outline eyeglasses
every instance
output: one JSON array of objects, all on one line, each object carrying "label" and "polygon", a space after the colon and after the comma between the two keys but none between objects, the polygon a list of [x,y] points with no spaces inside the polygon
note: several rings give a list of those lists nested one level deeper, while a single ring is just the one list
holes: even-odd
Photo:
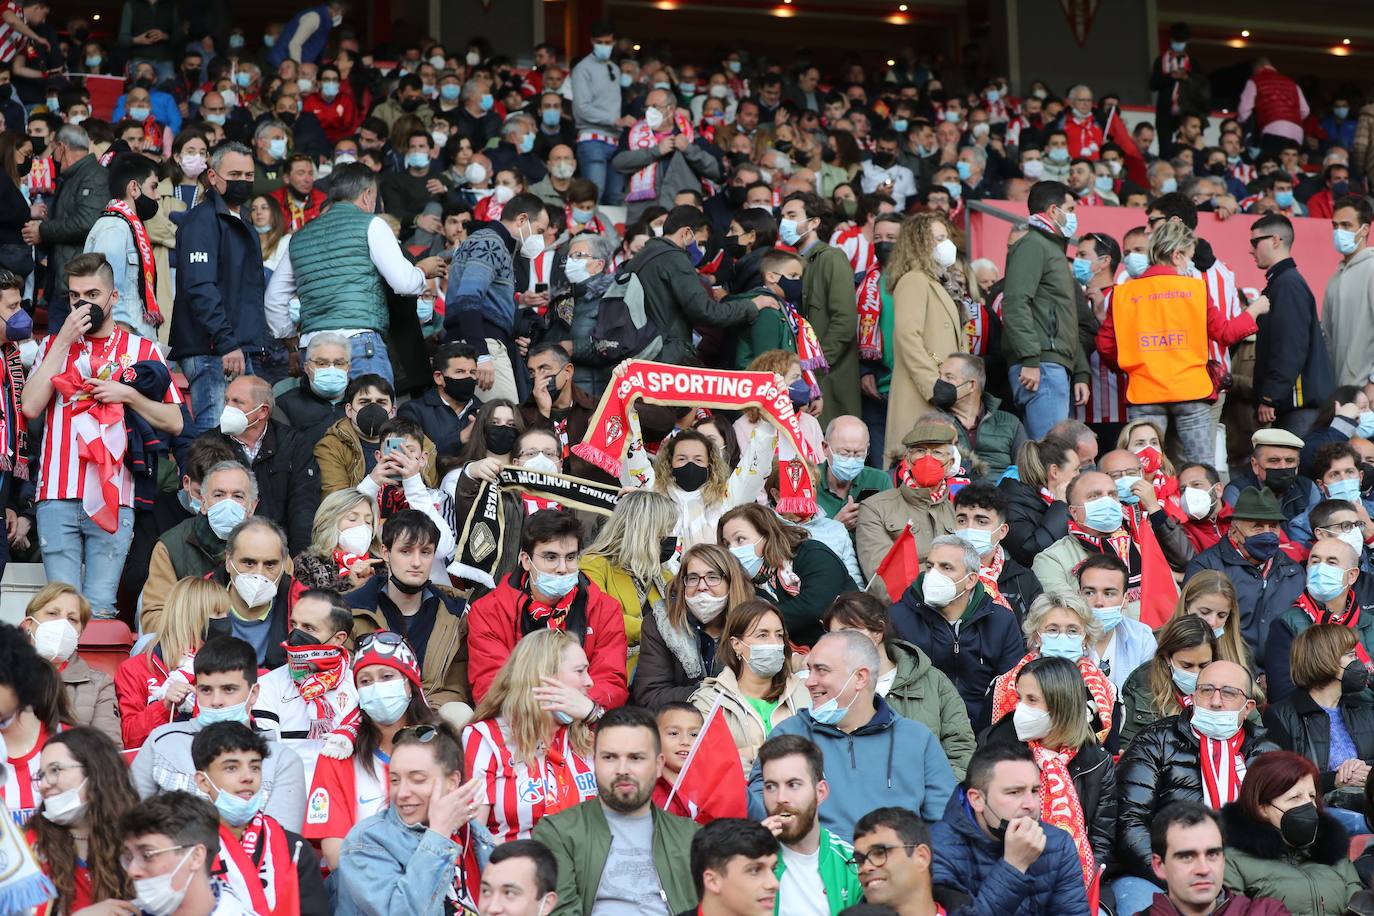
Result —
[{"label": "eyeglasses", "polygon": [[839,449],[831,448],[832,454],[838,457],[842,457],[854,459],[866,459],[867,455],[867,451]]},{"label": "eyeglasses", "polygon": [[532,459],[538,455],[543,455],[548,458],[555,461],[559,460],[561,456],[557,451],[551,450],[529,449],[524,449],[515,456],[521,460],[528,460]]},{"label": "eyeglasses", "polygon": [[124,853],[118,858],[122,867],[127,871],[136,857],[144,867],[148,866],[154,858],[166,853],[188,848],[186,844],[181,844],[157,849],[139,849],[136,854]]},{"label": "eyeglasses", "polygon": [[684,577],[684,582],[688,589],[692,589],[697,588],[703,581],[709,587],[715,587],[724,582],[724,578],[721,574],[713,572],[709,572],[705,574],[688,573]]},{"label": "eyeglasses", "polygon": [[73,769],[85,770],[82,764],[59,764],[55,763],[41,769],[32,779],[34,787],[40,787],[46,784],[56,784],[62,771]]},{"label": "eyeglasses", "polygon": [[876,868],[885,865],[889,855],[894,850],[912,850],[921,844],[904,844],[889,846],[881,845],[873,846],[867,853],[855,851],[850,861],[856,868],[861,868],[867,863],[872,863]]},{"label": "eyeglasses", "polygon": [[1250,238],[1250,244],[1253,249],[1257,249],[1260,242],[1265,241],[1263,240],[1276,238],[1276,236],[1271,234],[1272,235],[1264,235]]},{"label": "eyeglasses", "polygon": [[1238,688],[1227,686],[1221,688],[1209,684],[1196,686],[1195,694],[1196,698],[1207,703],[1219,693],[1223,699],[1228,702],[1244,701],[1249,699],[1248,694]]},{"label": "eyeglasses", "polygon": [[1080,627],[1076,625],[1070,625],[1066,628],[1061,629],[1057,624],[1048,627],[1040,634],[1043,636],[1054,636],[1067,635],[1074,638],[1080,638],[1085,635],[1085,631]]},{"label": "eyeglasses", "polygon": [[1365,528],[1363,521],[1359,520],[1338,522],[1323,526],[1317,530],[1340,534],[1356,531],[1363,532]]},{"label": "eyeglasses", "polygon": [[398,739],[404,735],[408,737],[413,736],[415,740],[423,744],[428,744],[439,734],[439,730],[436,726],[430,725],[419,725],[403,729],[394,736]]},{"label": "eyeglasses", "polygon": [[[348,358],[342,358],[334,360],[327,360],[316,357],[308,360],[307,364],[317,369],[336,368],[348,370],[350,363]],[[0,281],[1,286],[4,281]]]}]

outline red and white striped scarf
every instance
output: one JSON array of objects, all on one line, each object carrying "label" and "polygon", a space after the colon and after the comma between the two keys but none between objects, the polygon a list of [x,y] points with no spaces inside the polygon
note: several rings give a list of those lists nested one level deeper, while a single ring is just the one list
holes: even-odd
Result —
[{"label": "red and white striped scarf", "polygon": [[792,303],[782,301],[781,311],[786,319],[795,343],[797,355],[801,365],[803,377],[809,384],[813,398],[822,396],[817,372],[828,372],[829,365],[813,327],[800,313],[797,307]]},{"label": "red and white striped scarf", "polygon": [[1323,606],[1317,604],[1308,593],[1304,592],[1295,602],[1295,606],[1304,611],[1314,624],[1331,624],[1344,626],[1356,632],[1357,638],[1354,650],[1359,660],[1368,668],[1374,669],[1374,664],[1367,650],[1358,638],[1358,626],[1361,616],[1361,609],[1352,590],[1346,594],[1345,608],[1340,614],[1333,614]]},{"label": "red and white striped scarf", "polygon": [[1090,887],[1096,877],[1096,863],[1086,825],[1084,810],[1069,770],[1069,764],[1077,754],[1077,748],[1053,750],[1044,746],[1040,741],[1033,740],[1028,743],[1041,775],[1042,820],[1067,832],[1073,841],[1079,857],[1085,886]]},{"label": "red and white striped scarf", "polygon": [[876,267],[866,273],[857,290],[858,343],[861,360],[881,361],[883,357],[883,338],[881,328],[881,311],[882,275],[881,268]]},{"label": "red and white striped scarf", "polygon": [[[1168,48],[1161,56],[1161,71],[1166,76],[1176,69],[1181,69],[1187,72],[1191,70],[1191,60],[1186,52],[1179,54]],[[1180,114],[1180,106],[1179,99],[1181,88],[1185,81],[1181,80],[1172,80],[1171,95],[1171,114]]]},{"label": "red and white striped scarf", "polygon": [[125,221],[133,237],[139,258],[139,269],[142,282],[140,292],[143,303],[143,319],[153,327],[160,327],[164,320],[156,299],[156,286],[157,276],[152,244],[144,224],[132,206],[123,200],[111,199],[106,206],[102,214],[119,217]]},{"label": "red and white striped scarf", "polygon": [[1194,728],[1194,733],[1200,740],[1200,758],[1205,804],[1213,810],[1219,810],[1223,805],[1234,801],[1238,798],[1245,768],[1240,756],[1245,734],[1242,728],[1231,738],[1226,740],[1213,739],[1203,735]]},{"label": "red and white striped scarf", "polygon": [[1040,214],[1031,214],[1027,220],[1028,224],[1057,237],[1065,237],[1063,230],[1053,221]]},{"label": "red and white striped scarf", "polygon": [[[628,148],[632,150],[647,149],[656,146],[661,139],[670,137],[677,133],[684,135],[690,144],[694,139],[695,133],[687,113],[680,107],[674,111],[673,123],[661,125],[664,129],[656,132],[642,119],[630,129],[627,141]],[[657,160],[636,172],[630,179],[626,202],[632,202],[655,199],[657,195]]]},{"label": "red and white striped scarf", "polygon": [[986,565],[981,566],[978,575],[980,581],[991,598],[996,603],[1010,609],[1010,605],[1002,595],[998,586],[998,581],[1004,565],[1005,557],[1003,550],[999,544],[994,550]]}]

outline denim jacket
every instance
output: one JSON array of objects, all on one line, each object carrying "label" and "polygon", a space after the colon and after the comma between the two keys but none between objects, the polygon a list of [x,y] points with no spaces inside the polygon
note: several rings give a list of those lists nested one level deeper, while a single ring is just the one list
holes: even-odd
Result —
[{"label": "denim jacket", "polygon": [[[442,913],[445,897],[452,884],[460,846],[423,826],[407,826],[391,806],[353,826],[345,839],[340,852],[338,901],[335,916],[416,916],[422,914]],[[470,824],[470,835],[477,846],[477,856],[480,867],[485,868],[495,842],[485,826],[475,821]]]}]

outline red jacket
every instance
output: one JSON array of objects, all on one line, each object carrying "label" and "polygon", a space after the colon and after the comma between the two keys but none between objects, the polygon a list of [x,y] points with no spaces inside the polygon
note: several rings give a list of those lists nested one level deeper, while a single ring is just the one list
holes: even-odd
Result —
[{"label": "red jacket", "polygon": [[327,101],[317,92],[306,96],[302,103],[303,111],[315,115],[319,121],[325,135],[331,143],[336,143],[340,140],[353,134],[357,128],[358,122],[356,105],[352,93],[342,86],[339,92],[332,101]]},{"label": "red jacket", "polygon": [[303,217],[299,224],[294,224],[292,210],[288,203],[287,196],[290,190],[284,185],[269,193],[269,197],[276,202],[283,216],[288,232],[293,233],[303,227],[307,223],[319,216],[328,198],[323,192],[316,188],[312,189],[306,202],[302,205]]},{"label": "red jacket", "polygon": [[1312,196],[1306,203],[1307,216],[1312,218],[1331,219],[1334,214],[1334,202],[1330,188],[1324,188]]},{"label": "red jacket", "polygon": [[1299,90],[1295,81],[1269,66],[1255,73],[1252,77],[1256,90],[1254,114],[1260,133],[1270,123],[1281,120],[1299,124],[1303,121],[1299,99]]},{"label": "red jacket", "polygon": [[1063,121],[1063,128],[1067,136],[1070,154],[1074,158],[1099,159],[1104,138],[1103,131],[1091,115],[1080,123],[1072,112],[1066,112]]},{"label": "red jacket", "polygon": [[152,689],[164,683],[169,673],[161,658],[157,654],[140,652],[121,663],[117,668],[114,679],[120,717],[124,750],[135,750],[142,746],[152,730],[173,721],[173,712],[161,701],[149,701]]},{"label": "red jacket", "polygon": [[1180,523],[1195,551],[1199,553],[1216,545],[1220,540],[1228,535],[1230,529],[1232,509],[1223,503],[1216,520],[1207,519],[1197,520],[1186,516]]},{"label": "red jacket", "polygon": [[[1228,890],[1226,901],[1212,911],[1212,916],[1290,916],[1290,910],[1280,901],[1273,898],[1262,898],[1252,899]],[[1178,916],[1179,911],[1164,892],[1155,893],[1151,906],[1140,916]]]},{"label": "red jacket", "polygon": [[[468,616],[469,674],[473,704],[480,703],[520,637],[519,621],[522,609],[530,600],[528,592],[522,588],[526,574],[518,570],[499,582],[495,589],[472,604]],[[621,604],[583,576],[579,576],[578,588],[586,590],[586,633],[583,645],[590,664],[589,673],[594,683],[587,695],[607,709],[623,706],[628,698],[626,669],[627,643]]]}]

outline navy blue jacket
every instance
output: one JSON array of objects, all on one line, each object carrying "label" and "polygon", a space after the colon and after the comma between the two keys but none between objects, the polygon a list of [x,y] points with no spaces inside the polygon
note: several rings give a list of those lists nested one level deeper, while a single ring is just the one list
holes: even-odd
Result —
[{"label": "navy blue jacket", "polygon": [[479,401],[473,400],[461,415],[457,414],[441,396],[437,388],[431,387],[419,397],[406,402],[398,410],[398,415],[413,420],[420,425],[426,437],[435,443],[439,455],[455,455],[462,447],[460,433],[469,423],[481,405]]},{"label": "navy blue jacket", "polygon": [[944,899],[946,890],[969,897],[971,902],[955,911],[958,916],[1035,916],[1052,913],[1062,916],[1088,916],[1089,910],[1082,869],[1075,845],[1067,832],[1041,821],[1047,844],[1038,858],[1024,874],[1005,861],[1003,843],[985,834],[976,822],[962,788],[951,797],[942,819],[931,826],[932,851],[931,878],[938,898]]},{"label": "navy blue jacket", "polygon": [[1257,319],[1256,367],[1254,386],[1257,403],[1274,407],[1279,417],[1300,408],[1320,408],[1333,396],[1335,380],[1314,297],[1291,257],[1269,267],[1264,293],[1271,303],[1270,313]]},{"label": "navy blue jacket", "polygon": [[[1279,501],[1281,511],[1289,521],[1310,511],[1323,498],[1315,482],[1300,474]],[[1249,467],[1242,473],[1232,477],[1223,493],[1223,500],[1227,505],[1234,506],[1242,490],[1248,487],[1263,489],[1264,485],[1258,479]],[[1288,521],[1283,526],[1286,533],[1288,532]]]},{"label": "navy blue jacket", "polygon": [[1016,617],[991,601],[981,585],[975,585],[969,608],[954,627],[936,610],[926,605],[921,596],[922,576],[917,578],[896,603],[889,608],[889,617],[897,637],[920,647],[930,657],[932,664],[949,678],[963,698],[975,731],[991,723],[987,692],[993,679],[1011,669],[1025,654],[1026,648]]},{"label": "navy blue jacket", "polygon": [[1303,568],[1281,551],[1273,558],[1267,575],[1262,575],[1263,567],[1254,565],[1239,553],[1228,537],[1223,537],[1216,545],[1197,554],[1186,568],[1185,581],[1201,570],[1215,570],[1224,573],[1236,589],[1241,617],[1242,633],[1257,662],[1262,662],[1270,625],[1292,606],[1305,589],[1305,573]]},{"label": "navy blue jacket", "polygon": [[264,306],[265,284],[261,250],[257,235],[245,220],[234,215],[219,193],[210,187],[203,201],[186,213],[177,230],[176,306],[173,312],[170,331],[171,359],[177,360],[193,356],[224,355],[238,348],[250,353],[262,350],[268,338]]}]

